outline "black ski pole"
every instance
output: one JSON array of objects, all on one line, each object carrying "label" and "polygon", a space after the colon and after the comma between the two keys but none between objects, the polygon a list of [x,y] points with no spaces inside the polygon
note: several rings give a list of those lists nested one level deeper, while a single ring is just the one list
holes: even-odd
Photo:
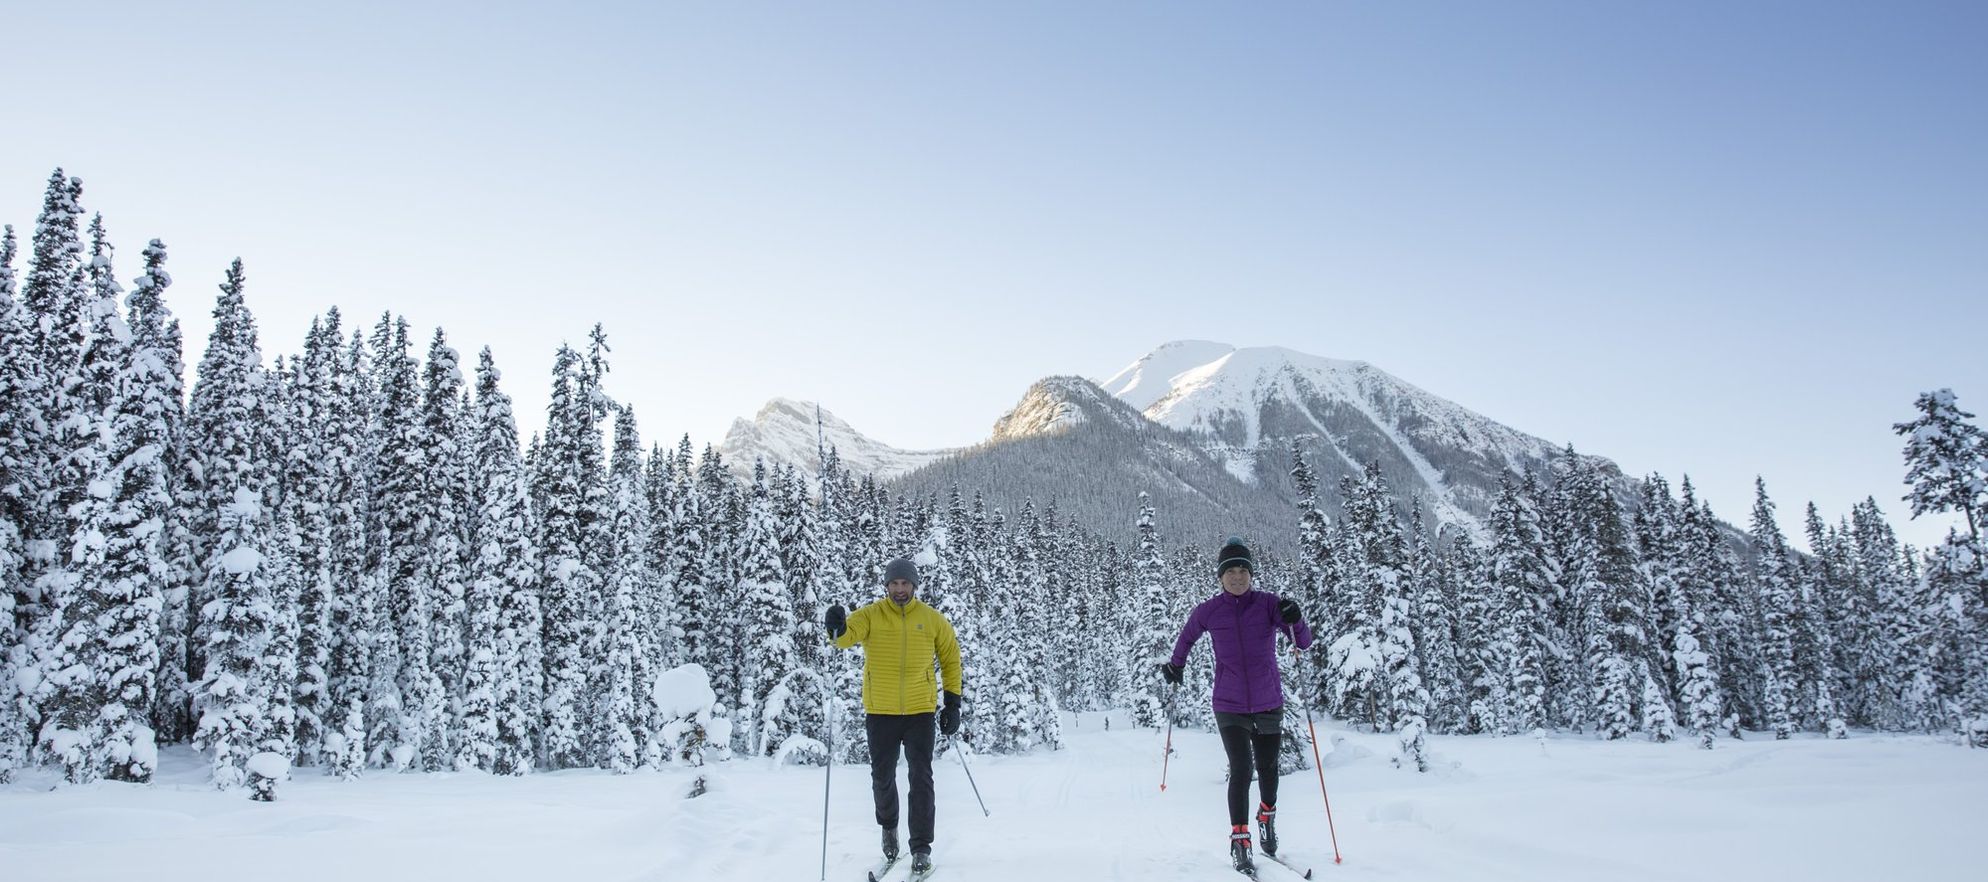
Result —
[{"label": "black ski pole", "polygon": [[825,679],[823,683],[823,690],[825,698],[826,736],[826,746],[824,788],[824,815],[822,841],[821,874],[821,882],[826,881],[826,860],[828,840],[830,790],[834,760],[834,698]]},{"label": "black ski pole", "polygon": [[956,738],[949,738],[949,748],[958,755],[977,800],[983,811],[983,816],[992,816],[989,811],[977,788],[965,757],[965,752],[960,746],[960,740]]}]

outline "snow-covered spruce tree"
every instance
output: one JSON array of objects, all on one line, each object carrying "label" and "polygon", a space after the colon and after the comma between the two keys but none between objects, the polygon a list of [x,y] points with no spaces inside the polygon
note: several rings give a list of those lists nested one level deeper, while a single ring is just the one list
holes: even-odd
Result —
[{"label": "snow-covered spruce tree", "polygon": [[706,668],[718,700],[718,714],[732,718],[730,750],[747,751],[746,727],[737,716],[749,709],[750,700],[742,694],[740,607],[737,601],[737,546],[742,530],[742,506],[732,477],[720,452],[708,444],[700,454],[695,479],[701,519],[702,560],[697,564],[704,591],[706,621],[702,637]]},{"label": "snow-covered spruce tree", "polygon": [[1911,505],[1913,518],[1928,513],[1958,511],[1964,515],[1971,539],[1979,541],[1984,505],[1988,505],[1988,436],[1970,422],[1974,415],[1959,409],[1951,388],[1922,393],[1913,404],[1920,414],[1912,421],[1893,425],[1894,432],[1908,439],[1904,451],[1907,467],[1906,483],[1912,488],[1905,498]]},{"label": "snow-covered spruce tree", "polygon": [[1947,539],[1928,556],[1925,573],[1925,609],[1929,612],[1924,641],[1941,725],[1950,725],[1970,747],[1988,747],[1988,644],[1988,557],[1984,557],[1979,541],[1950,529]]},{"label": "snow-covered spruce tree", "polygon": [[1860,582],[1867,584],[1873,620],[1863,636],[1854,678],[1867,691],[1873,725],[1884,731],[1904,731],[1913,728],[1922,715],[1910,700],[1912,683],[1917,677],[1918,654],[1909,651],[1915,634],[1912,584],[1904,577],[1902,563],[1905,557],[1898,539],[1872,497],[1852,508],[1851,534]]},{"label": "snow-covered spruce tree", "polygon": [[[61,764],[70,783],[86,783],[100,776],[110,753],[103,742],[106,726],[125,727],[129,709],[108,699],[109,666],[128,667],[124,654],[108,651],[121,594],[146,587],[145,549],[135,544],[131,508],[119,492],[123,448],[116,431],[120,387],[129,363],[130,333],[117,309],[118,287],[113,275],[110,250],[99,215],[90,225],[92,248],[87,270],[89,295],[83,306],[90,326],[65,398],[72,408],[54,428],[54,442],[65,449],[53,485],[56,498],[66,502],[62,515],[66,537],[59,549],[58,567],[41,579],[45,612],[39,689],[35,696],[43,714],[38,737],[45,754]],[[131,650],[155,651],[154,645]],[[135,573],[140,584],[129,584]]]},{"label": "snow-covered spruce tree", "polygon": [[301,766],[323,765],[327,718],[331,713],[329,683],[331,648],[336,637],[332,627],[332,605],[335,594],[333,563],[337,552],[331,517],[335,491],[325,437],[334,412],[333,385],[344,340],[335,308],[324,318],[314,318],[306,337],[303,355],[295,361],[289,401],[291,409],[290,440],[284,461],[286,491],[284,504],[295,530],[294,566],[297,594],[297,677],[294,694],[296,757]]},{"label": "snow-covered spruce tree", "polygon": [[[297,753],[294,689],[297,679],[299,578],[296,564],[298,541],[294,508],[287,500],[277,502],[268,521],[262,568],[268,575],[270,609],[269,639],[264,642],[258,666],[263,673],[256,683],[264,694],[257,701],[265,710],[265,724],[256,747],[245,766],[253,800],[273,801],[277,783],[286,777]],[[286,430],[284,417],[268,413],[279,403],[266,395],[263,425]],[[277,373],[284,372],[279,358]]]},{"label": "snow-covered spruce tree", "polygon": [[755,462],[753,482],[748,496],[742,533],[738,545],[740,552],[739,603],[743,608],[741,617],[745,706],[751,713],[741,714],[741,722],[748,730],[747,737],[753,756],[771,756],[792,733],[781,723],[793,694],[789,675],[797,669],[796,650],[793,644],[794,612],[779,551],[778,529],[763,462]]},{"label": "snow-covered spruce tree", "polygon": [[187,475],[186,406],[182,336],[179,324],[164,304],[164,295],[172,280],[164,267],[168,251],[160,240],[152,239],[143,252],[145,267],[128,300],[128,321],[133,331],[134,359],[148,352],[154,360],[146,368],[156,372],[156,382],[148,387],[153,397],[142,408],[162,425],[160,458],[165,475],[168,508],[161,522],[159,549],[164,568],[159,577],[161,601],[158,628],[159,661],[154,674],[153,707],[148,711],[156,742],[165,743],[184,741],[192,735],[192,687],[187,668],[191,635],[188,602],[199,568],[190,526],[186,495],[198,485]]},{"label": "snow-covered spruce tree", "polygon": [[422,422],[418,367],[409,350],[408,326],[404,316],[390,322],[384,314],[373,339],[378,390],[376,419],[378,444],[374,468],[375,543],[379,549],[379,566],[374,572],[382,587],[386,625],[394,631],[395,658],[374,658],[376,679],[387,673],[380,668],[389,664],[399,701],[393,719],[381,719],[388,729],[368,738],[394,769],[432,771],[450,767],[446,755],[439,752],[445,737],[446,698],[433,665],[433,621],[437,606],[428,569],[432,528],[426,475],[436,461]]},{"label": "snow-covered spruce tree", "polygon": [[[936,607],[953,624],[961,654],[963,697],[972,696],[963,704],[960,737],[975,744],[986,743],[982,738],[991,734],[987,727],[994,716],[982,712],[987,705],[982,699],[993,694],[988,679],[992,661],[983,650],[987,643],[985,610],[988,596],[988,575],[985,569],[984,518],[977,518],[968,508],[957,486],[951,488],[944,518],[947,543],[936,564],[949,588]],[[827,543],[823,545],[824,563],[832,560]],[[841,667],[831,668],[831,675],[839,675]],[[831,655],[828,663],[835,665],[835,657]]]},{"label": "snow-covered spruce tree", "polygon": [[543,750],[547,767],[557,769],[593,765],[599,757],[599,696],[590,692],[593,661],[588,652],[599,644],[599,598],[605,580],[590,564],[595,513],[590,509],[591,483],[605,474],[595,474],[590,466],[599,464],[600,437],[589,398],[591,385],[578,353],[563,345],[555,359],[553,388],[533,494],[540,502],[541,562],[544,569],[543,600],[546,697]]},{"label": "snow-covered spruce tree", "polygon": [[[827,646],[823,638],[822,615],[827,608],[825,579],[831,568],[821,556],[817,512],[808,489],[813,480],[790,467],[783,467],[773,489],[790,615],[787,623],[789,640],[795,651],[795,667],[776,688],[784,687],[788,697],[774,724],[789,737],[797,736],[789,753],[796,761],[816,763],[827,759],[829,731],[825,713],[830,694],[824,663]],[[927,568],[937,574],[941,567]]]},{"label": "snow-covered spruce tree", "polygon": [[1413,609],[1410,629],[1418,650],[1421,679],[1429,695],[1429,724],[1435,732],[1454,732],[1462,726],[1468,710],[1457,648],[1456,603],[1453,591],[1454,580],[1433,548],[1424,527],[1419,495],[1412,502],[1409,528],[1410,540],[1406,594]]},{"label": "snow-covered spruce tree", "polygon": [[[114,780],[147,783],[156,765],[156,734],[151,725],[160,648],[159,621],[163,593],[170,575],[162,541],[165,525],[173,518],[169,456],[181,404],[177,332],[168,333],[169,314],[160,300],[164,247],[154,239],[146,249],[147,267],[128,298],[129,351],[111,405],[107,454],[98,462],[114,466],[105,477],[114,482],[113,496],[101,532],[105,537],[103,569],[93,580],[107,618],[101,631],[107,636],[99,666],[104,676],[98,763],[102,774]],[[99,304],[97,335],[117,339],[115,312]],[[107,252],[100,266],[99,288],[112,286]]]},{"label": "snow-covered spruce tree", "polygon": [[1546,725],[1546,665],[1554,650],[1550,632],[1550,601],[1556,576],[1541,555],[1544,544],[1533,502],[1519,483],[1508,478],[1501,482],[1501,492],[1492,514],[1493,545],[1489,560],[1491,582],[1501,603],[1497,657],[1507,666],[1503,674],[1505,705],[1496,712],[1504,732],[1511,734],[1541,733]]},{"label": "snow-covered spruce tree", "polygon": [[469,453],[462,449],[462,409],[463,379],[457,351],[449,346],[443,329],[435,329],[424,366],[421,408],[421,434],[428,449],[425,473],[424,518],[428,528],[425,573],[431,605],[431,665],[440,690],[441,707],[436,714],[442,730],[430,741],[423,764],[429,768],[455,768],[459,758],[453,745],[458,734],[459,716],[450,710],[461,708],[470,556],[469,525],[474,496]]},{"label": "snow-covered spruce tree", "polygon": [[459,746],[458,762],[502,774],[525,775],[535,766],[543,689],[542,616],[539,603],[540,574],[528,478],[519,457],[516,426],[511,401],[499,388],[500,374],[487,346],[478,358],[476,423],[480,433],[475,451],[479,506],[476,526],[477,554],[472,572],[469,666],[465,674],[464,743]]},{"label": "snow-covered spruce tree", "polygon": [[1451,544],[1447,568],[1452,576],[1457,602],[1457,655],[1459,675],[1465,686],[1465,715],[1459,730],[1467,734],[1503,734],[1499,713],[1508,706],[1506,673],[1511,667],[1507,660],[1516,653],[1516,636],[1506,626],[1508,620],[1497,587],[1492,582],[1486,556],[1467,531],[1460,531]]},{"label": "snow-covered spruce tree", "polygon": [[[327,673],[328,705],[324,715],[326,770],[348,780],[361,775],[375,746],[369,742],[368,721],[380,712],[369,704],[376,687],[390,687],[390,681],[376,684],[373,667],[382,606],[368,553],[371,484],[371,415],[374,409],[370,363],[363,333],[356,328],[343,356],[334,364],[326,414],[318,430],[330,488],[327,519],[331,555],[328,564],[333,585],[329,615],[332,636]],[[339,340],[336,324],[327,324],[331,343]]]},{"label": "snow-covered spruce tree", "polygon": [[1801,686],[1794,654],[1794,633],[1799,624],[1798,597],[1793,563],[1789,549],[1774,517],[1774,507],[1765,490],[1764,480],[1757,478],[1755,503],[1750,532],[1753,563],[1751,575],[1753,590],[1761,606],[1761,638],[1767,719],[1778,740],[1789,738],[1797,727],[1795,701]]},{"label": "snow-covered spruce tree", "polygon": [[27,544],[31,515],[37,507],[37,482],[29,474],[39,461],[42,430],[38,408],[40,378],[25,311],[15,302],[14,265],[18,246],[11,224],[0,237],[0,783],[5,783],[27,760],[28,726],[16,685],[23,650],[15,620],[17,598],[27,597]]},{"label": "snow-covered spruce tree", "polygon": [[[1048,623],[1053,594],[1062,588],[1051,583],[1061,581],[1061,574],[1049,569],[1055,560],[1044,555],[1054,547],[1051,525],[1037,513],[1032,499],[1025,497],[1021,516],[1017,519],[1015,540],[1010,545],[1014,598],[1010,620],[1024,629],[1018,636],[1025,640],[1027,634],[1043,635],[1049,633]],[[1049,665],[1051,653],[1039,651],[1022,654],[1034,668],[1029,674],[1037,690],[1030,708],[1036,744],[1061,749],[1062,733],[1060,710]]]},{"label": "snow-covered spruce tree", "polygon": [[646,604],[647,558],[643,538],[648,532],[647,497],[641,486],[642,467],[639,437],[633,409],[623,406],[616,413],[612,467],[609,480],[613,501],[612,519],[608,534],[613,542],[602,617],[606,651],[602,706],[606,765],[613,773],[624,774],[660,761],[660,748],[652,731],[652,704],[645,694],[656,678],[648,653],[650,624],[654,619]]},{"label": "snow-covered spruce tree", "polygon": [[[1332,560],[1331,525],[1318,500],[1318,477],[1299,447],[1294,443],[1292,477],[1297,492],[1298,514],[1298,545],[1293,577],[1286,587],[1311,619],[1315,640],[1321,648],[1332,646],[1339,639],[1343,611],[1328,591],[1335,580],[1330,570]],[[1303,660],[1292,665],[1299,687],[1299,693],[1308,701],[1322,692],[1324,664],[1320,660],[1329,654],[1323,651],[1312,651]],[[1162,630],[1173,627],[1170,622]]]},{"label": "snow-covered spruce tree", "polygon": [[1399,583],[1405,562],[1399,545],[1386,543],[1381,521],[1393,522],[1390,504],[1375,499],[1364,483],[1347,476],[1340,481],[1341,496],[1346,500],[1345,515],[1339,527],[1340,558],[1334,587],[1328,592],[1340,602],[1337,635],[1327,651],[1326,704],[1328,712],[1352,722],[1369,724],[1377,732],[1391,729],[1387,703],[1388,683],[1382,655],[1383,596],[1395,586],[1382,587],[1385,580]]},{"label": "snow-covered spruce tree", "polygon": [[27,591],[17,597],[16,613],[26,644],[22,688],[28,699],[25,710],[33,724],[40,728],[48,700],[61,688],[46,678],[57,670],[62,628],[58,609],[73,576],[63,556],[70,526],[64,514],[80,493],[79,482],[64,479],[65,461],[75,447],[60,428],[81,405],[73,399],[86,327],[83,307],[87,298],[83,247],[79,232],[81,181],[64,177],[59,167],[49,180],[22,295],[37,376],[33,385],[36,435],[32,462],[20,475],[33,483],[27,536]]},{"label": "snow-covered spruce tree", "polygon": [[1707,503],[1697,499],[1688,475],[1680,484],[1680,540],[1684,547],[1686,571],[1680,584],[1704,623],[1698,639],[1718,680],[1726,714],[1721,729],[1738,738],[1744,725],[1765,719],[1764,684],[1760,675],[1759,605],[1748,591],[1737,560],[1722,534],[1720,524]]},{"label": "snow-covered spruce tree", "polygon": [[671,667],[689,663],[700,664],[707,645],[703,612],[707,603],[701,569],[704,545],[701,501],[695,493],[693,452],[688,435],[681,436],[670,458],[668,507],[655,511],[652,545],[660,547],[667,586],[662,613],[668,624],[663,634]]},{"label": "snow-covered spruce tree", "polygon": [[1176,691],[1165,684],[1156,674],[1158,666],[1168,661],[1178,630],[1171,618],[1166,591],[1167,578],[1154,519],[1155,513],[1149,496],[1142,491],[1139,495],[1138,545],[1132,558],[1133,578],[1132,608],[1135,614],[1129,631],[1129,708],[1135,725],[1159,728],[1165,725],[1164,713]]},{"label": "snow-covered spruce tree", "polygon": [[678,627],[669,614],[674,606],[677,566],[673,553],[676,542],[674,514],[678,484],[674,458],[670,449],[658,443],[652,445],[645,467],[644,488],[650,514],[650,531],[644,539],[651,581],[646,587],[649,606],[656,616],[649,631],[651,642],[649,652],[657,671],[666,671],[676,665]]},{"label": "snow-covered spruce tree", "polygon": [[199,439],[197,467],[205,477],[206,500],[225,490],[229,497],[201,522],[213,522],[217,530],[211,542],[199,611],[199,639],[203,664],[195,698],[199,721],[194,744],[212,752],[213,783],[224,790],[246,782],[246,762],[259,748],[269,728],[267,703],[271,675],[264,656],[277,628],[271,577],[265,565],[270,532],[263,502],[273,473],[261,434],[268,378],[262,366],[253,319],[243,301],[244,277],[239,259],[230,266],[214,311],[215,325],[200,367],[188,419]]},{"label": "snow-covered spruce tree", "polygon": [[1588,695],[1592,709],[1582,716],[1595,722],[1597,733],[1610,740],[1624,738],[1639,727],[1638,704],[1645,690],[1647,589],[1640,576],[1617,503],[1591,460],[1577,459],[1571,463],[1563,497],[1569,506],[1574,535],[1570,539],[1566,582],[1572,592],[1587,599],[1582,606],[1589,624],[1584,628]]},{"label": "snow-covered spruce tree", "polygon": [[[1645,579],[1651,586],[1653,616],[1660,624],[1652,639],[1663,656],[1651,672],[1652,678],[1661,676],[1673,685],[1668,690],[1657,684],[1667,697],[1663,711],[1669,712],[1668,700],[1675,700],[1685,725],[1696,735],[1702,748],[1712,748],[1722,716],[1717,676],[1701,646],[1702,618],[1694,601],[1707,593],[1694,583],[1680,508],[1661,475],[1651,475],[1644,483],[1642,504],[1636,519],[1639,554]],[[1645,729],[1661,720],[1651,718],[1650,696],[1645,696]]]},{"label": "snow-covered spruce tree", "polygon": [[1813,721],[1833,738],[1847,738],[1847,728],[1837,698],[1842,692],[1836,634],[1841,617],[1856,613],[1856,595],[1848,584],[1847,556],[1823,525],[1816,507],[1811,501],[1806,510],[1805,527],[1812,553],[1797,569],[1801,620],[1796,635],[1796,661],[1804,687],[1802,698]]}]

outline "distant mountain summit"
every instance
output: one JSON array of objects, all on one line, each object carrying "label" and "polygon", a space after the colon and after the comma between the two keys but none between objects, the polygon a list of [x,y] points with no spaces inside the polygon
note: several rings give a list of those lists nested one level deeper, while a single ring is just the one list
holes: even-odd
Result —
[{"label": "distant mountain summit", "polygon": [[[731,468],[749,476],[755,459],[763,460],[769,469],[778,464],[790,465],[806,476],[814,474],[819,468],[819,449],[816,420],[817,406],[810,402],[778,398],[769,401],[751,420],[736,419],[718,448]],[[896,448],[869,438],[823,408],[820,412],[822,435],[828,446],[836,450],[844,468],[855,474],[873,474],[881,481],[913,471],[956,452],[952,450],[915,451]]]},{"label": "distant mountain summit", "polygon": [[1426,514],[1438,521],[1479,530],[1494,501],[1501,474],[1541,469],[1560,452],[1557,445],[1506,426],[1395,377],[1366,362],[1328,359],[1278,347],[1242,348],[1204,341],[1179,341],[1161,345],[1100,385],[1158,423],[1203,438],[1204,449],[1246,482],[1274,491],[1287,490],[1291,448],[1302,449],[1320,474],[1322,487],[1332,488],[1341,474],[1357,474],[1368,461],[1378,462],[1402,500],[1419,495]]},{"label": "distant mountain summit", "polygon": [[1289,500],[1245,484],[1205,451],[1202,438],[1156,423],[1088,379],[1061,375],[1036,382],[997,423],[988,439],[892,481],[893,493],[914,497],[932,495],[944,500],[955,486],[964,494],[983,493],[988,504],[1013,514],[1031,500],[1040,511],[1054,505],[1058,519],[1071,519],[1103,535],[1129,541],[1135,529],[1140,492],[1148,493],[1156,509],[1156,526],[1170,539],[1197,545],[1215,543],[1229,533],[1284,536],[1295,528],[1294,511]]}]

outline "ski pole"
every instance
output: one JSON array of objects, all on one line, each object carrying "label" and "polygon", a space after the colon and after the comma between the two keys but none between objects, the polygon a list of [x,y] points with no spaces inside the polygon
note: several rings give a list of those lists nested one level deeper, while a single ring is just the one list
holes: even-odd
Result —
[{"label": "ski pole", "polygon": [[[1323,775],[1323,766],[1318,747],[1318,742],[1309,704],[1307,701],[1305,708],[1308,730],[1310,736],[1327,816],[1329,831],[1335,854],[1335,864],[1344,863],[1336,838],[1336,829],[1333,822],[1329,800]],[[1294,655],[1298,652],[1294,646]]]},{"label": "ski pole", "polygon": [[827,683],[824,679],[823,691],[826,698],[825,705],[827,753],[825,760],[824,795],[824,816],[822,842],[821,882],[826,881],[826,859],[828,840],[829,814],[829,798],[834,758],[834,699],[827,689]]},{"label": "ski pole", "polygon": [[1171,747],[1171,732],[1173,721],[1173,714],[1174,702],[1178,689],[1178,684],[1174,684],[1169,691],[1169,697],[1165,711],[1166,723],[1166,734],[1163,752],[1163,769],[1160,790],[1165,792],[1168,766],[1170,761]]},{"label": "ski pole", "polygon": [[975,783],[965,756],[965,751],[960,748],[959,740],[955,738],[949,738],[949,746],[958,756],[978,802],[983,811],[983,816],[991,816],[991,812],[987,808]]}]

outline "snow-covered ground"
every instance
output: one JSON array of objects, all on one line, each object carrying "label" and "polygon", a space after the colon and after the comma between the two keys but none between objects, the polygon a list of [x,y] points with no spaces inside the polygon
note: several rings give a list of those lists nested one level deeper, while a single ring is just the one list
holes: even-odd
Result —
[{"label": "snow-covered ground", "polygon": [[[1335,867],[1316,773],[1285,778],[1280,825],[1287,853],[1326,879],[1474,880],[1798,879],[1804,882],[1975,878],[1988,871],[1977,842],[1988,816],[1988,754],[1929,737],[1858,733],[1852,740],[1722,741],[1709,753],[1686,744],[1606,743],[1570,736],[1550,740],[1432,737],[1438,768],[1424,775],[1390,767],[1388,738],[1334,728],[1320,735],[1337,749],[1325,762],[1344,863]],[[57,787],[47,773],[30,774],[0,789],[0,877],[9,880],[394,880],[813,880],[821,877],[823,770],[734,761],[709,768],[711,791],[689,800],[690,769],[622,776],[574,771],[515,779],[473,774],[386,775],[341,784],[301,769],[272,805],[209,789],[196,755],[178,748],[166,751],[157,784]],[[1088,880],[1216,880],[1228,878],[1221,750],[1212,733],[1177,731],[1167,791],[1160,792],[1160,736],[1089,715],[1068,722],[1066,750],[1015,757],[976,757],[972,772],[993,814],[983,818],[957,758],[947,755],[936,769],[940,816],[934,859],[945,882]],[[837,766],[832,779],[827,878],[858,880],[877,850],[865,767]],[[1296,878],[1266,866],[1264,879]]]}]

